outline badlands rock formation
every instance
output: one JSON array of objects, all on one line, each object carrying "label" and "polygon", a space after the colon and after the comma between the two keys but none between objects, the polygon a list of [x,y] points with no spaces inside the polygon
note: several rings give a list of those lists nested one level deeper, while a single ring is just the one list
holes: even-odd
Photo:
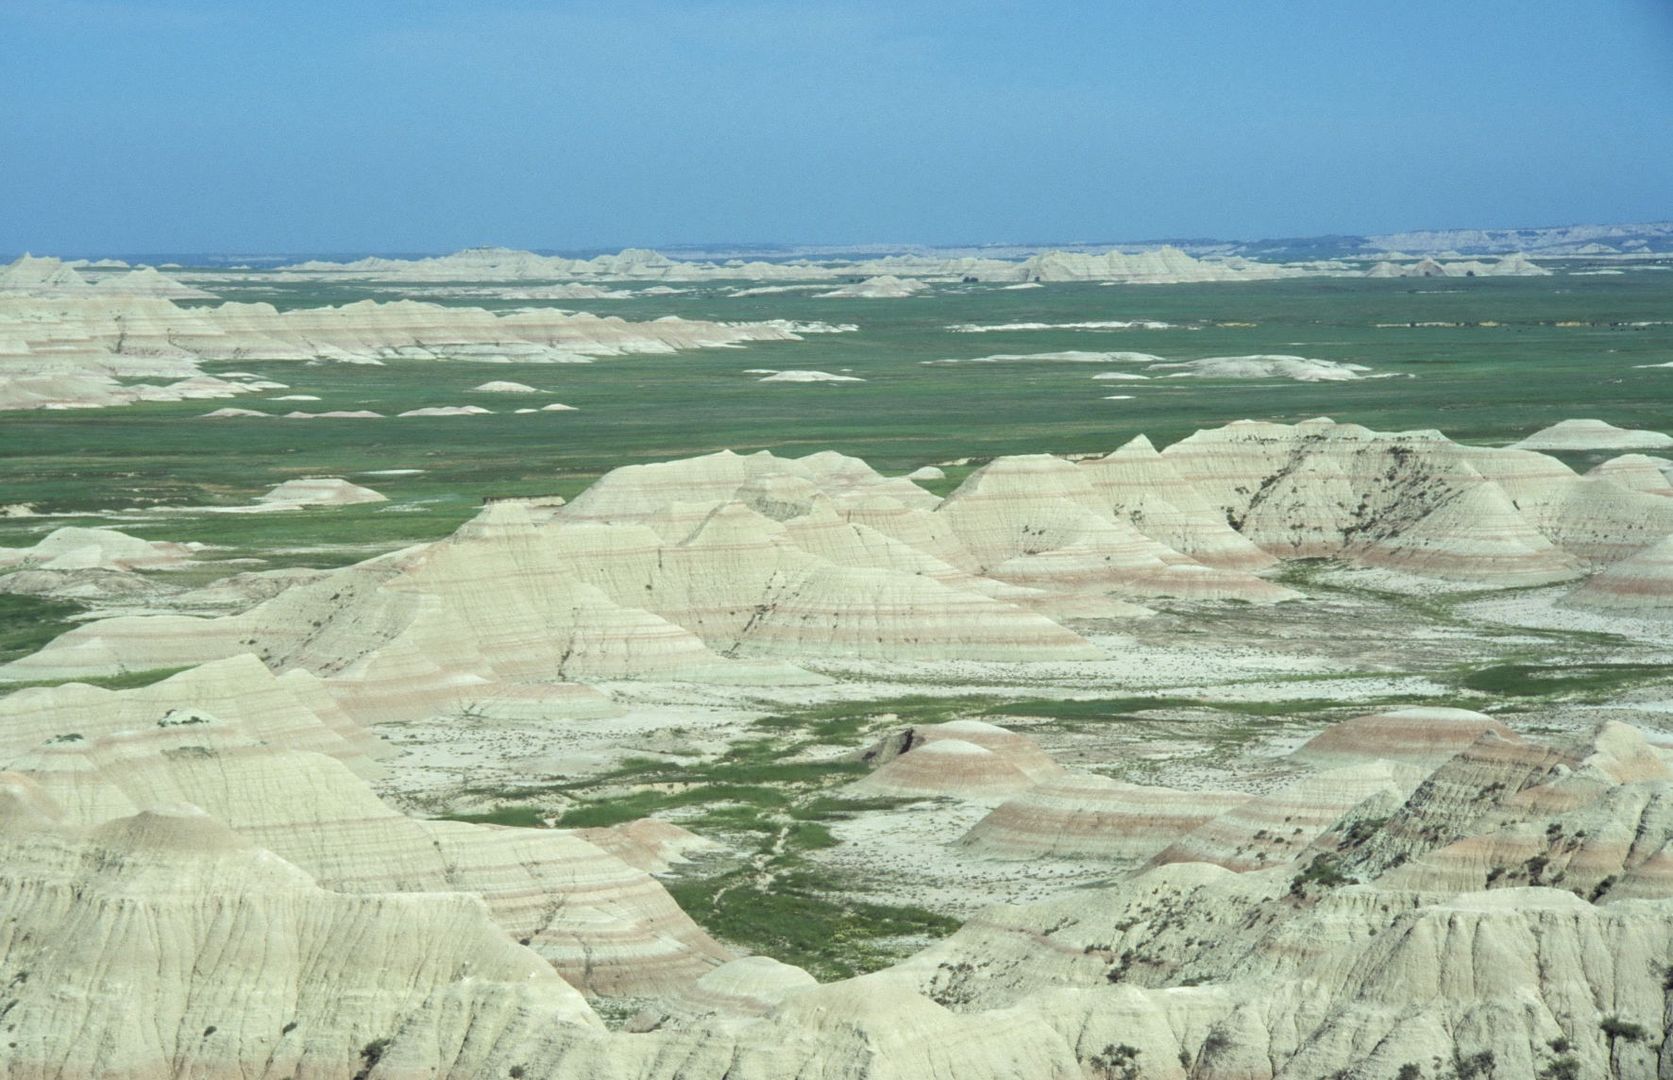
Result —
[{"label": "badlands rock formation", "polygon": [[[1097,380],[1147,380],[1154,377],[1236,379],[1285,379],[1304,382],[1332,382],[1357,380],[1373,369],[1363,365],[1286,355],[1259,355],[1210,357],[1192,360],[1170,361],[1153,354],[1129,351],[1064,350],[1029,354],[994,354],[989,356],[921,361],[927,365],[1057,363],[1120,363],[1143,364],[1148,375],[1129,372],[1110,372],[1093,375]],[[1044,323],[1032,328],[1045,329]]]},{"label": "badlands rock formation", "polygon": [[1252,798],[1248,793],[1173,789],[1124,783],[1093,774],[1066,773],[1036,784],[986,815],[961,840],[975,851],[1002,857],[1028,859],[1044,856],[1125,861],[1149,859],[1178,838]]},{"label": "badlands rock formation", "polygon": [[1673,534],[1666,538],[1626,558],[1588,579],[1566,597],[1564,603],[1571,606],[1618,612],[1623,615],[1662,618],[1673,617]]},{"label": "badlands rock formation", "polygon": [[[1221,816],[1246,823],[1206,850],[1229,869],[1163,858],[1107,888],[986,913],[899,968],[935,999],[972,1016],[1000,1007],[1033,1015],[1076,1045],[1091,1068],[1097,1047],[1119,1047],[1139,1077],[1243,1077],[1394,1076],[1409,1063],[1423,1075],[1657,1076],[1669,951],[1664,861],[1668,835],[1661,811],[1673,773],[1636,730],[1612,723],[1573,741],[1536,746],[1461,715],[1404,716],[1387,749],[1429,744],[1424,755],[1441,759],[1389,787],[1368,783],[1349,791],[1324,772],[1297,785],[1311,797],[1274,796],[1245,802]],[[1001,807],[967,842],[1051,840],[1101,784],[1083,783],[1055,798],[1036,792],[1037,817],[1022,816],[1023,799]],[[1374,759],[1382,748],[1370,719],[1318,742]],[[1448,756],[1428,734],[1441,734],[1450,746],[1471,726],[1488,728]],[[1159,835],[1175,831],[1165,792],[1157,792]],[[1131,835],[1145,831],[1141,816],[1124,813],[1110,823]],[[1246,857],[1251,842],[1268,858]]]},{"label": "badlands rock formation", "polygon": [[891,274],[868,278],[862,281],[832,290],[814,294],[819,298],[844,299],[880,299],[903,298],[915,295],[928,289],[927,285],[921,281],[901,278]]},{"label": "badlands rock formation", "polygon": [[1145,614],[1133,600],[1281,602],[1301,594],[1258,575],[1281,558],[1325,558],[1490,587],[1570,581],[1627,558],[1673,534],[1673,499],[1575,473],[1557,460],[1529,451],[1463,447],[1434,432],[1387,434],[1321,420],[1293,426],[1246,422],[1198,433],[1159,452],[1140,439],[1105,457],[1074,463],[1042,454],[995,459],[942,500],[905,478],[885,478],[857,460],[826,452],[799,459],[727,454],[616,470],[543,521],[518,504],[496,504],[448,541],[375,558],[230,619],[121,619],[89,623],[5,670],[13,678],[71,677],[187,663],[259,648],[270,663],[329,675],[399,711],[483,680],[617,678],[657,673],[685,678],[808,678],[788,665],[842,661],[1088,659],[1100,655],[1072,624]]},{"label": "badlands rock formation", "polygon": [[1059,775],[1062,771],[1033,739],[981,721],[965,720],[907,729],[892,734],[866,752],[863,758],[878,767],[852,787],[855,791],[901,796],[942,796],[979,799],[1018,793]]},{"label": "badlands rock formation", "polygon": [[1471,745],[1485,733],[1511,738],[1513,734],[1503,722],[1480,713],[1456,708],[1411,707],[1370,714],[1333,725],[1297,749],[1293,759],[1324,769],[1384,760],[1409,765],[1435,768]]},{"label": "badlands rock formation", "polygon": [[[239,615],[108,618],[76,628],[0,677],[42,679],[191,666],[138,690],[46,685],[0,697],[0,1009],[9,1071],[21,1076],[595,1076],[609,1080],[766,1080],[782,1077],[1238,1080],[1338,1076],[1659,1076],[1673,951],[1673,763],[1642,730],[1610,721],[1549,738],[1462,709],[1390,708],[1323,730],[1240,791],[1153,787],[1062,769],[1034,738],[975,720],[910,726],[872,746],[859,794],[923,801],[959,815],[944,857],[1092,861],[1099,885],[988,912],[895,968],[827,985],[768,957],[737,958],[692,923],[653,877],[699,843],[668,823],[581,830],[500,827],[403,815],[373,790],[391,752],[365,726],[380,722],[563,724],[609,717],[632,679],[682,684],[683,701],[708,702],[717,683],[816,685],[853,667],[1003,662],[1054,679],[1129,643],[1108,628],[1146,603],[1310,601],[1263,576],[1285,558],[1315,557],[1492,587],[1589,579],[1570,596],[1666,578],[1673,506],[1633,461],[1585,476],[1533,450],[1467,448],[1433,432],[1383,433],[1321,420],[1291,426],[1241,422],[1157,449],[1144,438],[1084,461],[1031,454],[988,461],[946,498],[842,455],[725,454],[613,470],[571,501],[496,500],[451,537],[333,570],[307,571]],[[159,569],[194,553],[98,530],[60,530],[6,563]],[[637,999],[630,1032],[609,1032],[584,995]]]},{"label": "badlands rock formation", "polygon": [[1363,378],[1362,373],[1372,370],[1363,365],[1305,358],[1291,355],[1253,355],[1249,356],[1213,357],[1198,360],[1154,363],[1146,371],[1171,373],[1171,377],[1188,377],[1234,379],[1281,378],[1304,382],[1348,381]]},{"label": "badlands rock formation", "polygon": [[[228,396],[277,386],[202,375],[198,363],[256,357],[266,361],[322,361],[379,363],[390,360],[456,360],[584,363],[596,358],[734,345],[746,342],[796,340],[799,336],[783,324],[725,324],[666,317],[643,323],[547,308],[531,308],[498,314],[483,309],[401,301],[279,311],[265,302],[183,307],[155,291],[138,293],[88,286],[56,260],[23,259],[0,274],[0,409],[83,407]],[[142,378],[168,381],[136,384],[125,381]]]},{"label": "badlands rock formation", "polygon": [[1608,480],[1627,488],[1648,493],[1673,497],[1673,481],[1669,474],[1673,467],[1673,460],[1642,454],[1625,454],[1602,462],[1587,472],[1586,476]]},{"label": "badlands rock formation", "polygon": [[535,387],[513,381],[499,380],[492,380],[472,388],[474,392],[483,393],[500,393],[523,394],[537,393],[541,392]]},{"label": "badlands rock formation", "polygon": [[1459,260],[1444,262],[1431,256],[1409,262],[1403,262],[1386,259],[1378,262],[1365,272],[1365,277],[1380,278],[1487,277],[1505,277],[1550,276],[1552,271],[1536,264],[1521,252],[1514,252],[1492,262],[1476,260]]},{"label": "badlands rock formation", "polygon": [[[892,282],[914,279],[995,282],[1095,281],[1143,284],[1260,280],[1307,274],[1307,269],[1240,259],[1199,259],[1171,246],[1132,253],[1043,252],[1020,261],[973,257],[949,258],[932,255],[897,255],[857,261],[730,262],[723,264],[677,260],[653,251],[634,249],[584,260],[539,255],[507,249],[481,248],[420,260],[365,259],[347,263],[312,261],[281,269],[275,276],[285,279],[361,278],[382,281],[423,282],[555,280],[572,279],[692,281],[827,281],[846,278],[892,279],[884,296],[908,295]],[[846,295],[873,295],[865,291]]]},{"label": "badlands rock formation", "polygon": [[1673,532],[1673,517],[1664,498],[1628,489],[1602,478],[1584,478],[1554,458],[1524,450],[1460,446],[1433,430],[1387,434],[1321,419],[1290,426],[1245,421],[1192,435],[1161,452],[1177,473],[1244,536],[1269,553],[1285,557],[1334,557],[1445,579],[1507,585],[1559,581],[1618,560]]},{"label": "badlands rock formation", "polygon": [[53,571],[96,570],[150,570],[176,568],[190,560],[203,545],[145,541],[113,529],[67,526],[55,530],[29,548],[0,548],[0,570],[18,567]]},{"label": "badlands rock formation", "polygon": [[79,685],[20,691],[0,701],[0,772],[26,780],[32,802],[52,808],[50,818],[61,824],[92,828],[132,815],[190,804],[252,843],[305,870],[312,881],[340,893],[476,894],[489,917],[584,989],[621,992],[678,982],[715,964],[724,953],[686,918],[652,879],[577,835],[414,820],[381,803],[362,777],[374,770],[371,739],[334,700],[329,687],[301,670],[275,677],[254,657],[244,655],[196,668],[140,690],[106,691]]},{"label": "badlands rock formation", "polygon": [[867,381],[860,377],[837,374],[814,370],[781,370],[765,376],[756,381],[764,383],[855,383]]},{"label": "badlands rock formation", "polygon": [[258,503],[279,507],[337,506],[384,502],[388,498],[377,491],[334,477],[311,477],[285,481],[257,499]]},{"label": "badlands rock formation", "polygon": [[1598,419],[1571,419],[1560,421],[1511,445],[1513,449],[1548,451],[1571,451],[1625,449],[1662,449],[1673,446],[1673,437],[1660,432],[1622,429]]}]

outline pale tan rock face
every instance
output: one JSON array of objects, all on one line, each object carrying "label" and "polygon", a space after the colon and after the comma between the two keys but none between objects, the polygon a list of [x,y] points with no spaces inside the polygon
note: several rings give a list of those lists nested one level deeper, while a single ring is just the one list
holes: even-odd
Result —
[{"label": "pale tan rock face", "polygon": [[1673,467],[1673,462],[1664,457],[1633,453],[1607,459],[1587,472],[1585,476],[1605,479],[1628,489],[1656,495],[1673,496],[1673,481],[1669,481],[1668,470]]},{"label": "pale tan rock face", "polygon": [[1031,787],[1033,782],[1018,766],[1001,754],[973,743],[957,739],[940,739],[915,748],[885,764],[852,786],[854,791],[896,795],[944,795],[982,798],[1016,793]]},{"label": "pale tan rock face", "polygon": [[1292,758],[1322,769],[1384,760],[1434,769],[1474,744],[1486,732],[1514,741],[1518,738],[1503,722],[1480,713],[1462,709],[1427,707],[1406,707],[1370,714],[1332,725],[1295,751]]},{"label": "pale tan rock face", "polygon": [[[15,678],[48,678],[183,664],[260,647],[269,663],[344,678],[342,692],[372,708],[421,709],[485,678],[576,679],[673,675],[694,679],[807,678],[787,666],[801,660],[1077,660],[1099,654],[1063,620],[1125,618],[1149,613],[1131,599],[1269,602],[1298,599],[1300,592],[1255,575],[1279,557],[1323,557],[1482,586],[1516,586],[1570,580],[1673,535],[1673,499],[1598,476],[1579,477],[1555,459],[1529,451],[1464,448],[1431,431],[1387,435],[1319,419],[1294,426],[1242,422],[1187,438],[1159,454],[1141,441],[1079,465],[1045,455],[1001,458],[977,470],[945,501],[903,477],[885,478],[858,460],[831,453],[796,459],[728,453],[615,470],[569,504],[514,522],[495,508],[448,541],[355,566],[230,620],[106,620],[79,629],[10,669]],[[309,481],[295,497],[327,501],[372,499],[376,494],[336,481]]]},{"label": "pale tan rock face", "polygon": [[[1065,772],[1028,736],[974,720],[915,727],[857,788],[951,807],[970,828],[957,856],[1108,860],[1111,883],[984,914],[896,969],[822,987],[769,958],[735,959],[694,925],[650,875],[695,854],[701,842],[666,822],[605,830],[510,829],[402,816],[372,792],[381,752],[359,724],[463,709],[509,723],[609,716],[616,703],[575,680],[812,681],[797,665],[897,658],[1047,660],[1055,672],[1099,651],[1048,612],[1159,578],[1250,588],[1264,556],[1308,554],[1486,584],[1516,584],[1665,545],[1664,496],[1527,451],[1466,449],[1428,432],[1387,435],[1317,420],[1292,427],[1238,425],[1156,452],[1139,443],[1081,465],[1046,457],[1000,459],[948,501],[850,458],[723,455],[613,472],[572,503],[501,501],[447,540],[306,576],[237,617],[108,619],[77,630],[5,674],[88,672],[215,660],[143,689],[36,688],[0,699],[0,1023],[16,1023],[18,1076],[178,1075],[567,1076],[623,1078],[1083,1077],[1109,1071],[1106,1051],[1130,1046],[1145,1078],[1392,1076],[1405,1064],[1492,1054],[1498,1074],[1535,1075],[1571,1055],[1580,1075],[1656,1076],[1673,944],[1673,768],[1642,731],[1612,722],[1571,740],[1518,737],[1494,717],[1456,710],[1390,709],[1327,729],[1246,792],[1146,787]],[[606,1034],[572,988],[664,997],[629,1033]],[[1609,1020],[1644,1027],[1645,1039],[1605,1036]],[[1607,573],[1654,575],[1630,556]],[[136,1026],[132,1002],[158,1002]]]},{"label": "pale tan rock face", "polygon": [[1594,565],[1617,560],[1673,531],[1673,516],[1663,498],[1610,481],[1606,476],[1581,477],[1553,457],[1523,449],[1486,449],[1456,445],[1437,432],[1380,433],[1320,418],[1293,426],[1245,421],[1193,435],[1161,452],[1179,476],[1231,522],[1241,534],[1270,553],[1286,557],[1335,557],[1447,579],[1502,585],[1533,584],[1577,576]]},{"label": "pale tan rock face", "polygon": [[43,820],[13,807],[0,826],[0,893],[7,915],[0,943],[7,980],[8,1074],[17,1076],[350,1075],[360,1067],[365,1046],[416,1028],[437,1036],[460,1014],[490,1029],[526,1016],[585,1035],[602,1028],[584,999],[531,950],[519,947],[491,922],[480,900],[463,894],[346,893],[320,888],[307,873],[195,810],[149,811],[86,829]]},{"label": "pale tan rock face", "polygon": [[[320,681],[302,671],[275,677],[250,656],[203,666],[140,690],[105,691],[79,685],[20,692],[0,701],[0,769],[20,778],[54,806],[56,821],[89,827],[137,813],[185,805],[199,808],[242,838],[300,867],[323,888],[356,893],[469,893],[483,900],[490,917],[511,937],[530,944],[566,977],[592,992],[638,992],[694,978],[726,955],[680,911],[655,880],[577,834],[410,819],[381,802],[363,777],[374,770],[370,736],[346,719]],[[608,843],[654,863],[685,847],[672,836],[608,837]]]},{"label": "pale tan rock face", "polygon": [[1157,854],[1172,841],[1250,799],[1252,795],[1236,792],[1184,790],[1130,784],[1090,774],[1065,774],[1045,781],[1006,801],[978,822],[960,842],[984,854],[1023,859],[1043,856],[1145,860]]},{"label": "pale tan rock face", "polygon": [[285,481],[257,499],[259,503],[290,506],[330,506],[385,502],[388,498],[373,490],[335,477],[317,477]]},{"label": "pale tan rock face", "polygon": [[1659,432],[1622,429],[1598,419],[1569,419],[1557,423],[1531,435],[1512,445],[1514,449],[1546,450],[1656,449],[1673,447],[1673,437]]},{"label": "pale tan rock face", "polygon": [[1563,603],[1570,606],[1617,612],[1631,616],[1664,618],[1673,617],[1673,533],[1667,538],[1628,557],[1588,579],[1565,597]]},{"label": "pale tan rock face", "polygon": [[[396,359],[440,359],[496,362],[585,363],[596,357],[665,353],[759,341],[799,340],[787,324],[721,324],[669,317],[635,324],[618,318],[535,307],[499,315],[483,309],[405,301],[362,301],[338,307],[300,308],[281,312],[265,302],[182,307],[172,297],[208,295],[144,270],[89,286],[55,260],[25,260],[0,270],[0,410],[102,407],[136,402],[228,397],[267,386],[203,376],[197,363],[258,357],[265,361],[323,361],[374,364]],[[125,384],[118,379],[163,378],[165,383]]]},{"label": "pale tan rock face", "polygon": [[148,541],[111,529],[68,526],[54,530],[30,548],[0,548],[0,568],[23,567],[53,571],[101,569],[110,570],[150,570],[174,568],[188,562],[196,552],[192,546],[174,543]]},{"label": "pale tan rock face", "polygon": [[988,576],[1058,596],[1099,595],[1117,591],[1130,596],[1179,596],[1198,599],[1238,599],[1267,603],[1296,597],[1295,592],[1240,571],[1209,567],[1143,533],[1095,486],[1093,472],[1045,454],[998,459],[975,472],[936,510]]},{"label": "pale tan rock face", "polygon": [[[1091,1048],[1123,1043],[1136,1049],[1140,1076],[1182,1076],[1173,1063],[1190,1060],[1192,1076],[1317,1077],[1348,1071],[1391,1076],[1408,1062],[1492,1060],[1495,1070],[1535,1076],[1566,1060],[1578,1075],[1656,1076],[1673,914],[1664,850],[1669,840],[1668,763],[1634,728],[1608,722],[1584,739],[1541,747],[1488,730],[1428,774],[1391,816],[1359,804],[1291,858],[1239,874],[1200,863],[1166,863],[1103,890],[990,911],[898,968],[927,993],[972,1015],[1001,1006],[1036,1014],[1091,1058]],[[1425,744],[1432,759],[1436,725],[1447,726],[1446,744],[1479,722],[1453,711],[1424,718],[1411,712],[1385,732],[1391,752]],[[1377,729],[1366,717],[1320,747],[1350,742],[1374,755]],[[1315,873],[1320,859],[1333,861],[1342,878]]]},{"label": "pale tan rock face", "polygon": [[1152,858],[1152,865],[1185,862],[1206,862],[1239,871],[1262,870],[1294,860],[1347,813],[1362,808],[1365,813],[1390,810],[1399,805],[1422,778],[1421,770],[1379,761],[1331,769],[1303,779],[1277,792],[1238,803],[1175,840]]},{"label": "pale tan rock face", "polygon": [[1254,572],[1272,567],[1278,561],[1228,525],[1225,514],[1185,481],[1144,436],[1138,436],[1111,454],[1079,463],[1091,476],[1094,491],[1117,518],[1124,517],[1146,535],[1210,567]]}]

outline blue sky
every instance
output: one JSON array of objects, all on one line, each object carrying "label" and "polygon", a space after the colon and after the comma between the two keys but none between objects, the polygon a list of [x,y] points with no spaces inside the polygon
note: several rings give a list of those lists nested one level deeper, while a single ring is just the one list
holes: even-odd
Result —
[{"label": "blue sky", "polygon": [[1198,236],[1253,238],[1427,227],[1532,225],[1673,218],[1673,4],[1666,0],[1205,0],[793,2],[618,0],[608,2],[301,0],[0,0],[0,252],[440,251],[481,243],[557,249],[710,242],[1032,242]]}]

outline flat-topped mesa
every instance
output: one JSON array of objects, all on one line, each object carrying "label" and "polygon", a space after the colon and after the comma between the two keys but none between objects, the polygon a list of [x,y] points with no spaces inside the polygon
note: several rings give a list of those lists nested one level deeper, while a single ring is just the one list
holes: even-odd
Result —
[{"label": "flat-topped mesa", "polygon": [[1032,281],[1111,281],[1138,284],[1156,284],[1270,279],[1294,276],[1303,272],[1294,268],[1236,260],[1212,261],[1198,259],[1175,247],[1165,246],[1152,250],[1131,254],[1115,251],[1099,254],[1054,251],[1031,257],[1021,264],[1021,279]]},{"label": "flat-topped mesa", "polygon": [[1046,780],[1001,804],[973,826],[959,842],[986,855],[1024,859],[1046,857],[1135,861],[1148,859],[1191,830],[1254,797],[1240,792],[1186,790],[1130,784],[1091,774],[1067,773]]}]

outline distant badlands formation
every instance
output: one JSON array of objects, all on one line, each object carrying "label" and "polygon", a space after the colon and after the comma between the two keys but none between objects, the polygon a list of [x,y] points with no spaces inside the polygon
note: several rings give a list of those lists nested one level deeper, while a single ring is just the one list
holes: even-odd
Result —
[{"label": "distant badlands formation", "polygon": [[[241,360],[372,363],[396,359],[427,359],[586,363],[595,358],[727,346],[753,341],[797,339],[800,332],[821,332],[825,326],[798,327],[786,322],[718,323],[666,317],[645,322],[535,307],[499,315],[483,309],[401,301],[279,311],[266,302],[181,306],[169,281],[155,271],[131,271],[90,286],[57,260],[25,258],[0,271],[0,409],[85,408],[153,401],[227,398],[260,390],[283,389],[283,384],[234,373],[208,377],[198,367],[199,362]],[[130,292],[126,283],[135,275],[141,279]]]},{"label": "distant badlands formation", "polygon": [[[598,357],[727,346],[844,329],[826,324],[767,321],[721,323],[665,317],[641,323],[538,306],[506,313],[404,300],[280,311],[267,303],[212,303],[216,294],[152,269],[105,263],[66,264],[56,259],[26,256],[0,269],[0,410],[104,407],[138,402],[223,399],[285,386],[235,373],[206,376],[199,362],[242,360],[369,363],[416,359],[584,363]],[[1144,284],[1261,280],[1324,273],[1365,273],[1372,277],[1548,274],[1520,255],[1492,262],[1381,262],[1368,272],[1349,270],[1346,264],[1283,265],[1236,258],[1197,259],[1173,247],[1134,255],[1053,252],[1015,261],[897,256],[860,263],[691,263],[640,250],[581,261],[499,249],[478,249],[421,261],[367,259],[345,264],[310,262],[272,272],[242,275],[239,281],[351,280],[417,287],[460,282],[486,283],[441,292],[528,299],[607,299],[635,295],[579,281],[507,290],[504,285],[558,279],[645,281],[847,281],[834,287],[773,285],[737,290],[737,296],[807,288],[826,298],[900,299],[923,293],[932,281],[1012,282],[1014,287],[1069,281]],[[181,271],[180,276],[229,289],[228,274]],[[367,415],[297,409],[283,415],[292,419]],[[228,407],[217,416],[252,416],[261,410]],[[679,291],[659,284],[643,293]]]},{"label": "distant badlands formation", "polygon": [[[1629,454],[1583,476],[1537,450],[1467,448],[1430,431],[1387,434],[1321,420],[1290,426],[1242,421],[1157,450],[1141,438],[1101,458],[1007,457],[978,469],[947,499],[840,455],[717,455],[614,470],[574,500],[494,501],[451,538],[301,578],[246,611],[221,617],[145,616],[92,621],[0,671],[3,679],[48,680],[196,664],[144,689],[113,691],[75,684],[19,690],[0,704],[0,1018],[9,1075],[726,1078],[1232,1078],[1392,1076],[1409,1061],[1489,1075],[1657,1076],[1673,942],[1673,754],[1619,723],[1570,741],[1531,742],[1484,714],[1402,709],[1329,728],[1294,755],[1309,772],[1280,790],[1199,792],[1130,785],[1065,770],[1022,735],[973,721],[900,732],[875,749],[856,793],[988,800],[996,806],[960,842],[975,858],[1106,857],[1138,864],[1102,888],[981,916],[949,939],[889,970],[827,986],[767,957],[736,958],[686,917],[652,876],[700,841],[663,822],[584,830],[506,828],[404,817],[373,794],[380,747],[366,724],[449,713],[504,720],[610,716],[615,704],[590,682],[630,679],[719,684],[814,684],[859,664],[1006,662],[1061,672],[1096,661],[1159,601],[1308,602],[1264,575],[1284,559],[1321,557],[1485,588],[1556,584],[1570,603],[1641,616],[1673,616],[1673,490],[1658,459]],[[65,530],[0,560],[20,574],[132,573],[188,560],[190,548]],[[630,1031],[608,1033],[586,995],[656,997]],[[317,481],[269,496],[308,503],[377,498]]]},{"label": "distant badlands formation", "polygon": [[1089,281],[1136,284],[1163,284],[1271,279],[1326,274],[1375,276],[1525,276],[1550,274],[1519,252],[1489,261],[1427,258],[1415,259],[1388,252],[1368,272],[1339,261],[1288,264],[1261,262],[1235,256],[1196,258],[1170,245],[1139,253],[1050,251],[1015,260],[974,257],[945,258],[932,255],[896,255],[860,261],[735,261],[720,263],[677,260],[652,250],[634,249],[588,259],[573,259],[502,248],[477,248],[437,257],[413,260],[370,258],[344,263],[309,261],[270,272],[278,279],[327,280],[342,278],[411,282],[443,282],[587,279],[690,282],[748,280],[770,281],[877,280],[881,283],[867,290],[861,282],[823,294],[835,298],[907,295],[924,281],[1012,283]]}]

